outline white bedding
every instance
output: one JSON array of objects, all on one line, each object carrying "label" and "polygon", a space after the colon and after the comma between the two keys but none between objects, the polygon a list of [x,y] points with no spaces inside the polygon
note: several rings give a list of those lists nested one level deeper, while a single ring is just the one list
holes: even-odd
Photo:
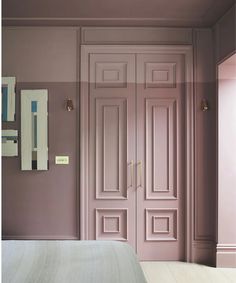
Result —
[{"label": "white bedding", "polygon": [[132,249],[129,245],[120,242],[104,241],[2,241],[2,277],[3,283],[55,283],[146,283],[143,273],[136,257]]}]

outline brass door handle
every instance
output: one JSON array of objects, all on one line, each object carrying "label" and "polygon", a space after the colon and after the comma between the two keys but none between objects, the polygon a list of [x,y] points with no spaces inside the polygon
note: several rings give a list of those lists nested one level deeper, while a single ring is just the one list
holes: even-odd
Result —
[{"label": "brass door handle", "polygon": [[133,187],[133,160],[131,160],[129,164],[130,170],[130,178],[131,182],[130,187]]},{"label": "brass door handle", "polygon": [[138,182],[137,188],[143,187],[142,186],[142,161],[140,161],[142,160],[138,161],[137,165],[138,169],[137,167],[138,171],[139,183]]}]

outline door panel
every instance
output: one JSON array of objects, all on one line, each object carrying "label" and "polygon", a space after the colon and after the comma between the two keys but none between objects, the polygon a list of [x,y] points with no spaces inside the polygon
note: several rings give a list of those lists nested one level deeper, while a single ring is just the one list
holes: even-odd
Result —
[{"label": "door panel", "polygon": [[177,123],[176,114],[176,99],[147,98],[145,102],[146,122],[145,120],[146,132],[146,172],[147,176],[146,183],[146,199],[158,199],[167,198],[176,199],[176,172],[177,166],[176,162],[177,158],[176,137],[176,121]]},{"label": "door panel", "polygon": [[143,184],[138,187],[137,196],[137,251],[140,259],[147,260],[184,260],[184,254],[184,144],[184,61],[182,55],[148,54],[137,54],[137,77],[138,81],[137,88],[137,157],[138,167],[142,167],[141,170],[137,167],[137,179],[144,178]]},{"label": "door panel", "polygon": [[127,198],[127,172],[126,168],[127,160],[127,99],[111,98],[97,98],[95,102],[96,106],[95,114],[96,116],[96,162],[96,180],[95,184],[96,190],[96,199],[105,199],[110,198],[123,199]]},{"label": "door panel", "polygon": [[135,55],[119,54],[90,54],[89,78],[90,76],[89,91],[89,117],[90,121],[89,138],[89,205],[89,239],[106,240],[116,240],[127,241],[135,247],[135,222],[136,217],[135,212],[135,206],[134,173],[133,162],[135,159],[135,69]]}]

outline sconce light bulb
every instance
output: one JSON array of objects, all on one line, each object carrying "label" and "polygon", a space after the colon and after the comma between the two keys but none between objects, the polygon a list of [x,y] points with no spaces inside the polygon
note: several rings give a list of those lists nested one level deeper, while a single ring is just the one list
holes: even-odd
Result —
[{"label": "sconce light bulb", "polygon": [[201,108],[203,112],[210,110],[209,109],[209,104],[207,100],[205,99],[203,99],[201,103]]},{"label": "sconce light bulb", "polygon": [[66,104],[66,110],[68,111],[72,111],[74,109],[73,102],[71,99],[67,99]]}]

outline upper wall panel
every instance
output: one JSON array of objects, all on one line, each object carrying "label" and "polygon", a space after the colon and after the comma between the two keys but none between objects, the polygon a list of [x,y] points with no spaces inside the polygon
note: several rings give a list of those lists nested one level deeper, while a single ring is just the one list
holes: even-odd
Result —
[{"label": "upper wall panel", "polygon": [[81,43],[84,44],[192,44],[192,29],[188,28],[157,28],[141,27],[137,28],[133,27],[128,28],[116,27],[84,27],[81,31]]},{"label": "upper wall panel", "polygon": [[77,47],[77,30],[68,28],[8,28],[4,28],[2,32],[2,72],[3,76],[16,76],[18,82],[75,82],[77,65],[76,59]]},{"label": "upper wall panel", "polygon": [[100,0],[102,1],[94,0],[39,0],[21,0],[19,5],[19,0],[4,0],[2,5],[4,24],[6,19],[8,24],[19,25],[28,23],[33,24],[40,21],[42,26],[44,20],[52,24],[58,23],[58,19],[61,20],[61,25],[65,25],[66,23],[87,25],[91,22],[96,26],[122,25],[139,26],[147,25],[152,26],[159,26],[206,27],[213,25],[219,17],[225,13],[233,4],[234,0],[221,0],[216,1],[210,0],[180,0],[176,1],[170,0],[150,0],[146,1],[142,0]]}]

